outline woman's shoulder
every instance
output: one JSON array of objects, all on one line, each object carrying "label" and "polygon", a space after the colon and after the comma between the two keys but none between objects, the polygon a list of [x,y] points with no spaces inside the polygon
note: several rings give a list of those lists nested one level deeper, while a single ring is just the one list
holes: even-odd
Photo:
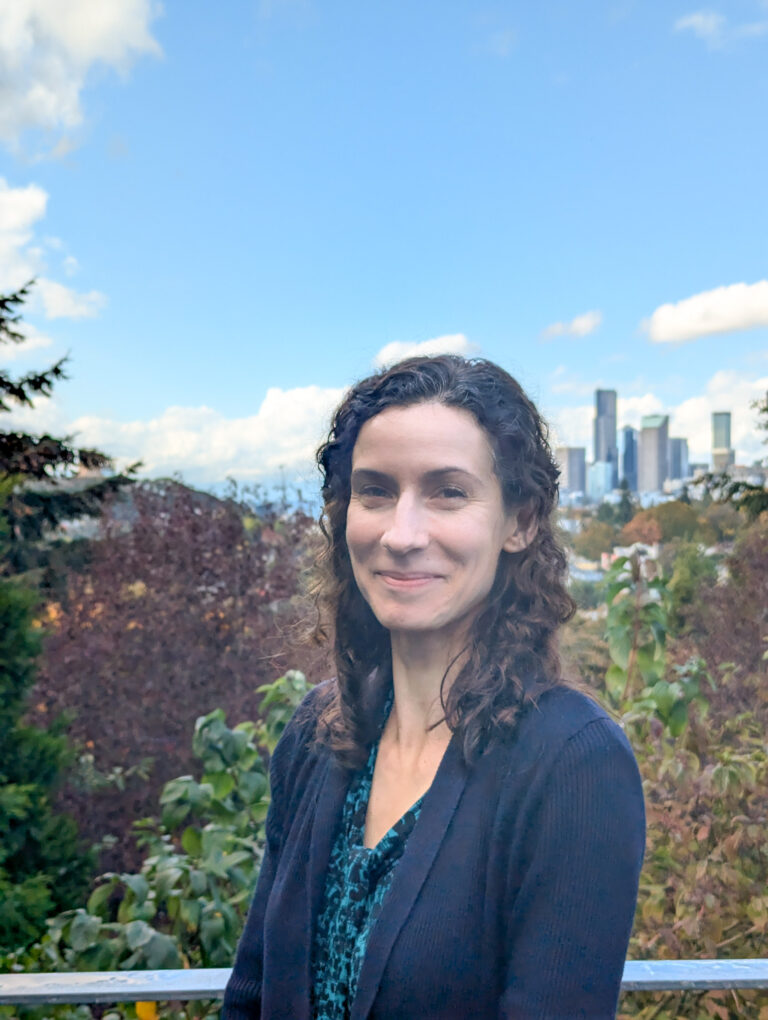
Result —
[{"label": "woman's shoulder", "polygon": [[600,758],[617,754],[634,762],[634,755],[622,728],[599,703],[593,696],[572,686],[561,684],[547,690],[534,702],[525,707],[513,736],[505,741],[501,752],[502,760],[523,761],[545,772],[565,755],[570,759],[576,754]]},{"label": "woman's shoulder", "polygon": [[291,767],[306,758],[313,746],[319,716],[328,702],[334,695],[336,687],[335,679],[330,679],[321,682],[311,688],[298,705],[283,731],[272,755],[271,770],[280,774],[290,771]]},{"label": "woman's shoulder", "polygon": [[535,729],[545,731],[557,740],[567,741],[585,727],[595,723],[601,723],[607,730],[623,736],[621,728],[592,694],[573,686],[563,683],[548,689],[532,704],[525,711],[521,725],[527,725]]}]

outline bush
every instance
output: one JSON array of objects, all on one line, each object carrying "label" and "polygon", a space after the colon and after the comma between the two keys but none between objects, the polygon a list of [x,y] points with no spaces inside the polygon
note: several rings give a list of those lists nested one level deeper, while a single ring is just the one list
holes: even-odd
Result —
[{"label": "bush", "polygon": [[52,810],[51,799],[72,756],[65,738],[56,728],[46,731],[25,722],[40,644],[40,631],[35,626],[36,593],[13,581],[0,579],[0,949],[13,949],[31,942],[45,930],[45,919],[53,912],[78,901],[94,867],[91,858],[80,849],[74,820]]},{"label": "bush", "polygon": [[[136,822],[137,842],[145,857],[136,873],[106,873],[99,878],[85,906],[62,913],[48,921],[48,934],[28,952],[9,955],[0,965],[32,971],[131,970],[230,966],[259,870],[264,844],[263,825],[269,802],[267,770],[259,746],[274,747],[288,717],[309,688],[303,674],[292,671],[261,690],[264,712],[263,723],[244,722],[230,729],[220,708],[196,720],[192,749],[203,773],[197,778],[184,775],[166,784],[160,797],[161,818]],[[204,1016],[218,1012],[218,1003],[200,1002],[178,1013],[172,1006],[164,1007],[163,1016]],[[114,1008],[111,1017],[135,1018],[134,1006],[127,1004]],[[48,1016],[73,1017],[71,1009],[47,1009]],[[32,1011],[0,1009],[0,1016],[24,1016]]]}]

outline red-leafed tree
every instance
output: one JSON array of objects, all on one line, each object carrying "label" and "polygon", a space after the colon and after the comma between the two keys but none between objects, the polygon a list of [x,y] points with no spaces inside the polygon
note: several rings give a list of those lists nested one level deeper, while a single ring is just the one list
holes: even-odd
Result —
[{"label": "red-leafed tree", "polygon": [[[310,562],[314,523],[300,511],[283,517],[267,506],[257,512],[237,499],[219,499],[173,482],[139,483],[114,499],[86,570],[70,574],[65,598],[49,607],[51,634],[47,641],[36,700],[46,715],[72,711],[71,735],[92,758],[99,774],[137,767],[145,757],[155,759],[149,783],[128,783],[125,789],[69,791],[67,802],[85,833],[95,839],[109,832],[124,837],[134,820],[152,812],[162,783],[193,768],[189,739],[196,717],[221,706],[232,719],[257,718],[260,699],[255,690],[292,667],[301,668],[313,681],[329,675],[325,653],[310,649],[295,632],[308,611],[299,595],[302,573]],[[136,862],[124,856],[131,841],[122,839],[105,863],[118,868]]]}]

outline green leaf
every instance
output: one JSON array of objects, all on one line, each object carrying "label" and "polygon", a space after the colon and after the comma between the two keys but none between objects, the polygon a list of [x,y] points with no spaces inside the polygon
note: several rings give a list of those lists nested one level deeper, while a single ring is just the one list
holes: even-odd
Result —
[{"label": "green leaf", "polygon": [[192,856],[199,857],[202,852],[202,842],[200,833],[194,826],[188,826],[184,831],[181,838],[181,843],[184,850]]},{"label": "green leaf", "polygon": [[74,951],[81,952],[95,944],[102,925],[101,919],[91,915],[82,910],[78,910],[70,925],[68,942]]},{"label": "green leaf", "polygon": [[148,944],[154,933],[153,929],[146,923],[140,920],[135,920],[125,925],[125,933],[126,943],[129,949],[133,951]]},{"label": "green leaf", "polygon": [[148,969],[154,970],[180,968],[182,963],[178,948],[175,942],[171,937],[158,932],[153,932],[152,937],[147,945],[143,947]]},{"label": "green leaf", "polygon": [[681,735],[685,729],[688,721],[688,708],[685,702],[677,700],[670,714],[668,724],[671,735],[676,737]]},{"label": "green leaf", "polygon": [[605,678],[606,689],[611,698],[616,702],[620,700],[623,693],[626,682],[626,672],[614,663],[608,668]]},{"label": "green leaf", "polygon": [[675,695],[666,681],[660,680],[651,689],[649,693],[655,704],[660,717],[665,723],[669,720],[671,712],[676,700]]},{"label": "green leaf", "polygon": [[251,771],[241,774],[238,778],[238,791],[246,804],[253,804],[262,798],[267,791],[267,780],[263,773]]},{"label": "green leaf", "polygon": [[91,894],[87,902],[87,910],[89,914],[101,916],[101,912],[107,903],[114,888],[114,882],[107,882],[98,886]]},{"label": "green leaf", "polygon": [[149,885],[146,878],[141,874],[122,874],[121,879],[124,883],[133,893],[138,905],[143,904],[146,899],[149,892]]},{"label": "green leaf", "polygon": [[221,800],[225,798],[235,788],[235,780],[229,772],[223,771],[219,772],[206,773],[203,777],[203,783],[210,785],[212,789],[214,798]]}]

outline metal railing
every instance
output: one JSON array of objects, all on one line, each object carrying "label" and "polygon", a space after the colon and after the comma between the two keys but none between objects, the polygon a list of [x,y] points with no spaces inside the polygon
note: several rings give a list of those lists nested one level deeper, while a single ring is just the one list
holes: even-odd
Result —
[{"label": "metal railing", "polygon": [[[152,971],[36,974],[32,973],[0,974],[0,1005],[22,1005],[111,1003],[131,1001],[183,1001],[221,998],[230,973],[228,968]],[[768,959],[736,959],[726,960],[626,961],[622,983],[622,991],[656,991],[730,989],[768,989]]]}]

